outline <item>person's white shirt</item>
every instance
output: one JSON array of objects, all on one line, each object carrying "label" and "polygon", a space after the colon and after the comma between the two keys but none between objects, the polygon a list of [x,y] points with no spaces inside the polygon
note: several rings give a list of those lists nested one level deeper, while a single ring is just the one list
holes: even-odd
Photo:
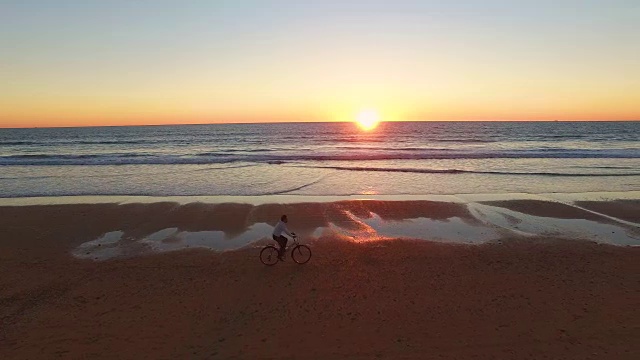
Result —
[{"label": "person's white shirt", "polygon": [[293,237],[293,235],[288,229],[286,225],[283,221],[279,221],[275,227],[273,233],[273,235],[277,237],[282,236],[282,233],[284,233],[290,236],[291,237]]}]

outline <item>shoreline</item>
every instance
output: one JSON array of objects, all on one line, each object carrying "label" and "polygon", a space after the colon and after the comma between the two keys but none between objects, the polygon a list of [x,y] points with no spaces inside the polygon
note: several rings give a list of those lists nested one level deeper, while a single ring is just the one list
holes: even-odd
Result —
[{"label": "shoreline", "polygon": [[319,202],[323,203],[354,200],[405,201],[434,201],[457,202],[461,203],[479,201],[522,200],[539,200],[573,202],[586,201],[640,200],[640,191],[610,192],[598,191],[600,192],[550,193],[494,193],[428,194],[416,195],[408,194],[386,195],[378,195],[364,194],[343,196],[333,195],[263,195],[241,196],[155,196],[133,195],[82,195],[60,196],[8,197],[0,197],[0,206],[21,206],[44,205],[79,204],[130,203],[144,203],[173,202],[182,204],[195,203],[239,203],[257,205],[276,203],[288,204],[293,203]]}]

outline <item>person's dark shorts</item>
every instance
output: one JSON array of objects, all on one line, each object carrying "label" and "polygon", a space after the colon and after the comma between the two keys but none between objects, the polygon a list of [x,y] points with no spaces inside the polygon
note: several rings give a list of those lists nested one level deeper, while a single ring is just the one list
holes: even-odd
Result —
[{"label": "person's dark shorts", "polygon": [[275,240],[280,245],[281,249],[285,249],[287,244],[288,240],[285,236],[278,236],[272,235],[274,241]]}]

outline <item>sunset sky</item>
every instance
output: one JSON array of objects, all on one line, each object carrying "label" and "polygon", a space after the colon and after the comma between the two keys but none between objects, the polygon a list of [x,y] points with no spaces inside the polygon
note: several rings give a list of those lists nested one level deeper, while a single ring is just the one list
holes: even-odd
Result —
[{"label": "sunset sky", "polygon": [[184,1],[4,0],[0,4],[0,127],[125,125],[138,124],[299,121],[350,121],[362,109],[376,109],[383,120],[640,120],[640,0],[435,1],[425,0],[366,1],[362,0],[291,1],[283,0]]}]

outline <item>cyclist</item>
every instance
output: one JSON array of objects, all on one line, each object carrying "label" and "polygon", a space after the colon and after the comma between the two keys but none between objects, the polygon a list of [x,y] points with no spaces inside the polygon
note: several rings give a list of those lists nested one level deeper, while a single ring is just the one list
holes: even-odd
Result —
[{"label": "cyclist", "polygon": [[296,237],[295,233],[289,231],[286,225],[288,221],[287,215],[282,215],[279,222],[278,222],[273,231],[272,237],[278,243],[280,247],[279,252],[279,260],[284,261],[284,256],[288,239],[287,237],[283,236],[283,233],[293,238]]}]

